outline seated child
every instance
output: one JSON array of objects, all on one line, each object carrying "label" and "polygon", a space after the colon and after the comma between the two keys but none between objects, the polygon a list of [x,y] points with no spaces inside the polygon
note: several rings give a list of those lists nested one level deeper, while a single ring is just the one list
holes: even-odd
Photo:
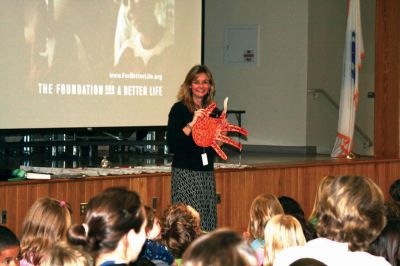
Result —
[{"label": "seated child", "polygon": [[264,256],[264,249],[265,245],[264,236],[264,231],[265,227],[270,219],[274,216],[280,214],[284,214],[283,208],[278,199],[275,195],[265,193],[257,196],[253,201],[250,208],[250,214],[247,232],[245,232],[245,237],[255,251],[259,260],[260,265],[263,264]]},{"label": "seated child", "polygon": [[197,238],[185,251],[183,257],[183,266],[203,266],[207,265],[220,266],[258,266],[259,263],[255,252],[243,237],[242,237],[236,232],[229,229],[221,228]]},{"label": "seated child", "polygon": [[91,261],[92,261],[89,256],[84,254],[83,252],[78,249],[74,249],[65,242],[61,242],[50,248],[43,257],[40,264],[42,266],[89,266]]},{"label": "seated child", "polygon": [[144,206],[145,210],[147,219],[146,234],[146,238],[149,239],[153,240],[157,240],[161,239],[161,230],[162,230],[159,218],[158,217],[152,208],[148,206]]},{"label": "seated child", "polygon": [[7,227],[3,226],[0,225],[0,266],[4,266],[9,265],[19,266],[20,264],[21,255],[20,250],[20,243],[18,239],[14,233],[9,229]]},{"label": "seated child", "polygon": [[182,203],[177,203],[172,205],[164,211],[163,221],[162,240],[165,245],[166,245],[173,255],[175,259],[175,262],[178,266],[181,265],[181,259],[184,252],[191,243],[198,237],[204,233],[201,231],[200,222],[200,216],[198,212],[190,206]]},{"label": "seated child", "polygon": [[379,235],[369,246],[368,252],[373,255],[377,256],[381,256],[385,258],[392,266],[400,266],[400,219],[389,219],[386,224],[384,228]]},{"label": "seated child", "polygon": [[21,261],[21,266],[39,266],[42,256],[46,254],[47,249],[59,242],[66,240],[67,232],[72,222],[72,211],[69,203],[51,198],[38,198],[29,209],[25,217],[22,228],[21,247],[21,253],[23,257]]},{"label": "seated child", "polygon": [[145,229],[146,233],[146,240],[139,256],[139,260],[135,265],[141,261],[140,259],[144,258],[152,262],[157,265],[173,265],[175,260],[172,254],[165,245],[162,244],[156,241],[161,238],[161,225],[159,220],[151,207],[145,206],[145,210],[147,218],[147,225]]},{"label": "seated child", "polygon": [[306,241],[300,222],[292,215],[281,214],[273,217],[270,220],[267,224],[264,231],[265,243],[265,255],[263,263],[264,266],[273,266],[276,255],[284,249],[295,246],[300,246],[305,245]]}]

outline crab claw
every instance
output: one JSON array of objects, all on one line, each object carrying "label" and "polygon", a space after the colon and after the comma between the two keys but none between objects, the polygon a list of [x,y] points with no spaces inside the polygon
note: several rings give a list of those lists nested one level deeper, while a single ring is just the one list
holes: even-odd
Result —
[{"label": "crab claw", "polygon": [[224,107],[222,112],[220,116],[221,119],[225,119],[226,117],[227,109],[228,99],[230,98],[226,97],[224,100]]},{"label": "crab claw", "polygon": [[194,141],[198,146],[203,147],[212,147],[216,152],[223,160],[227,160],[227,156],[220,146],[222,141],[222,144],[228,144],[240,150],[242,149],[241,143],[233,140],[227,136],[226,136],[228,132],[236,132],[245,136],[249,135],[248,134],[247,130],[235,125],[229,123],[226,118],[227,112],[228,96],[224,100],[224,107],[221,115],[217,118],[210,117],[210,115],[215,107],[216,109],[216,103],[214,102],[205,108],[205,115],[197,120],[192,129],[192,136]]}]

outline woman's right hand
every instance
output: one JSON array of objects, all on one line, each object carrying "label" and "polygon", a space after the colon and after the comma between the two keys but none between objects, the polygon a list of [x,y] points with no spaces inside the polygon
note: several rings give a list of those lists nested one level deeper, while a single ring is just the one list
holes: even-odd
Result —
[{"label": "woman's right hand", "polygon": [[191,134],[192,128],[198,119],[204,116],[205,116],[205,110],[203,109],[199,109],[194,112],[194,113],[192,121],[186,124],[184,128],[182,129],[184,133],[188,136]]},{"label": "woman's right hand", "polygon": [[192,121],[189,123],[192,127],[195,124],[198,119],[205,116],[205,110],[203,109],[199,109],[195,111],[193,117]]}]

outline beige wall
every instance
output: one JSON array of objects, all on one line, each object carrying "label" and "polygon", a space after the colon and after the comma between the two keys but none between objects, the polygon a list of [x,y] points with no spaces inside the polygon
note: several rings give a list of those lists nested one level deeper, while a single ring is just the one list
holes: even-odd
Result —
[{"label": "beige wall", "polygon": [[[205,63],[209,65],[214,73],[217,84],[217,98],[220,103],[225,96],[230,96],[230,108],[235,109],[243,109],[247,111],[243,118],[243,126],[250,131],[247,144],[297,146],[304,146],[306,142],[306,100],[307,78],[307,49],[308,1],[304,0],[287,1],[265,0],[244,1],[240,0],[226,0],[216,1],[210,0],[206,2],[205,33]],[[258,24],[260,29],[259,66],[233,66],[223,64],[224,25],[241,25],[244,24]]]},{"label": "beige wall", "polygon": [[[343,54],[347,11],[347,1],[327,0],[323,1],[315,0],[310,0],[309,48],[308,89],[322,89],[330,95],[337,104],[340,100],[340,92]],[[367,136],[373,140],[373,126],[374,100],[367,98],[367,91],[374,91],[374,52],[375,4],[374,0],[361,1],[361,11],[365,56],[360,74],[359,95],[359,110],[356,115],[356,123]],[[316,95],[308,94],[307,101],[307,144],[318,146],[318,153],[330,153],[336,136],[338,112],[323,95]],[[372,155],[373,148],[363,147],[367,142],[357,131],[354,136],[355,141],[353,151],[360,154]]]},{"label": "beige wall", "polygon": [[[337,111],[330,106],[320,96],[315,99],[308,94],[306,90],[315,88],[324,89],[339,103],[341,71],[346,15],[346,0],[253,0],[249,1],[237,0],[205,0],[205,32],[204,61],[213,71],[217,84],[217,100],[220,104],[225,96],[230,96],[230,109],[243,109],[247,111],[243,118],[243,126],[251,132],[245,144],[280,146],[317,146],[318,152],[329,153],[335,138],[337,123]],[[375,0],[362,1],[362,11],[365,49],[367,57],[364,62],[360,85],[360,110],[357,115],[357,122],[369,136],[373,139],[373,100],[366,98],[367,91],[373,91],[374,73],[374,14]],[[237,66],[225,65],[223,59],[224,47],[224,25],[245,25],[258,23],[260,30],[259,56],[260,60],[258,66]],[[370,152],[361,148],[361,154]]]}]

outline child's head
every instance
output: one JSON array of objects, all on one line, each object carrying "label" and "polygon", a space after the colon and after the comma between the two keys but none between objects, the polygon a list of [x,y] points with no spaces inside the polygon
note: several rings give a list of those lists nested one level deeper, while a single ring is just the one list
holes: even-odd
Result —
[{"label": "child's head", "polygon": [[255,252],[251,247],[237,232],[227,229],[218,229],[210,233],[204,235],[195,240],[185,252],[183,256],[183,266],[199,266],[206,265],[223,266],[227,265],[234,266],[258,266],[258,261]]},{"label": "child's head", "polygon": [[398,179],[392,183],[389,189],[389,194],[392,199],[392,200],[400,202],[400,179]]},{"label": "child's head", "polygon": [[319,221],[317,227],[317,232],[319,237],[323,237],[337,242],[348,243],[349,250],[354,251],[365,251],[373,240],[377,237],[384,227],[386,222],[383,193],[377,184],[369,178],[360,176],[341,176],[336,178],[327,185],[320,196],[318,205],[317,214]]},{"label": "child's head", "polygon": [[115,251],[117,247],[123,249],[124,260],[129,261],[133,261],[138,257],[146,238],[145,232],[146,222],[145,212],[139,194],[121,187],[112,187],[89,200],[84,224],[76,225],[72,226],[69,232],[68,239],[72,244],[82,246],[97,259],[101,256],[109,254]]},{"label": "child's head", "polygon": [[200,234],[202,233],[201,228],[201,220],[199,212],[195,209],[189,205],[187,205],[187,207],[192,214],[195,219],[197,227],[197,229]]},{"label": "child's head", "polygon": [[385,258],[393,266],[400,266],[400,219],[389,219],[386,225],[380,234],[369,246],[368,252],[376,256],[380,256]]},{"label": "child's head", "polygon": [[191,242],[199,236],[201,232],[198,213],[191,207],[182,203],[178,203],[171,206],[165,210],[163,218],[163,232],[162,237],[165,244],[168,247],[175,258],[181,258],[184,252]]},{"label": "child's head", "polygon": [[327,266],[326,264],[318,260],[311,258],[303,258],[299,259],[290,264],[289,266]]},{"label": "child's head", "polygon": [[314,201],[314,205],[311,213],[309,218],[311,219],[309,220],[317,218],[316,215],[317,210],[318,208],[319,200],[324,190],[335,178],[335,176],[334,176],[326,175],[328,176],[324,176],[320,181],[317,188]]},{"label": "child's head", "polygon": [[42,259],[40,265],[43,266],[89,266],[89,257],[79,250],[78,249],[74,249],[66,244],[65,242],[61,242],[52,247],[46,251],[46,255]]},{"label": "child's head", "polygon": [[282,206],[285,214],[289,214],[292,215],[297,218],[297,217],[301,217],[304,218],[304,211],[300,205],[295,199],[288,196],[280,196],[278,199]]},{"label": "child's head", "polygon": [[265,243],[265,252],[264,265],[273,265],[276,254],[286,248],[296,246],[300,246],[305,245],[306,241],[301,224],[295,217],[290,215],[281,214],[273,217],[270,220],[267,224],[264,231]]},{"label": "child's head", "polygon": [[385,215],[387,218],[388,219],[400,219],[400,202],[395,201],[391,200],[390,201],[386,201],[384,204],[385,208]]},{"label": "child's head", "polygon": [[29,210],[24,220],[23,225],[21,241],[21,252],[25,259],[34,264],[38,264],[41,256],[45,249],[60,241],[65,240],[67,232],[72,222],[72,212],[69,204],[64,201],[60,201],[52,198],[41,198],[34,202],[34,203]]},{"label": "child's head", "polygon": [[306,218],[303,210],[299,203],[294,199],[290,197],[286,196],[281,196],[278,198],[284,210],[285,214],[291,215],[295,217],[300,223],[302,225],[303,231],[307,241],[311,240],[317,237],[315,228]]},{"label": "child's head", "polygon": [[250,217],[248,229],[250,234],[253,239],[264,239],[264,229],[269,220],[274,216],[278,214],[283,214],[284,211],[278,199],[275,195],[269,194],[261,194],[254,199],[251,205],[250,212]]},{"label": "child's head", "polygon": [[152,208],[148,206],[146,206],[144,207],[145,211],[147,220],[146,233],[146,238],[148,239],[155,240],[160,238],[161,236],[161,225],[159,219],[156,215],[156,214]]},{"label": "child's head", "polygon": [[20,265],[19,262],[21,258],[20,249],[20,243],[18,239],[14,233],[9,229],[7,227],[3,226],[0,225],[0,266],[16,265]]}]

